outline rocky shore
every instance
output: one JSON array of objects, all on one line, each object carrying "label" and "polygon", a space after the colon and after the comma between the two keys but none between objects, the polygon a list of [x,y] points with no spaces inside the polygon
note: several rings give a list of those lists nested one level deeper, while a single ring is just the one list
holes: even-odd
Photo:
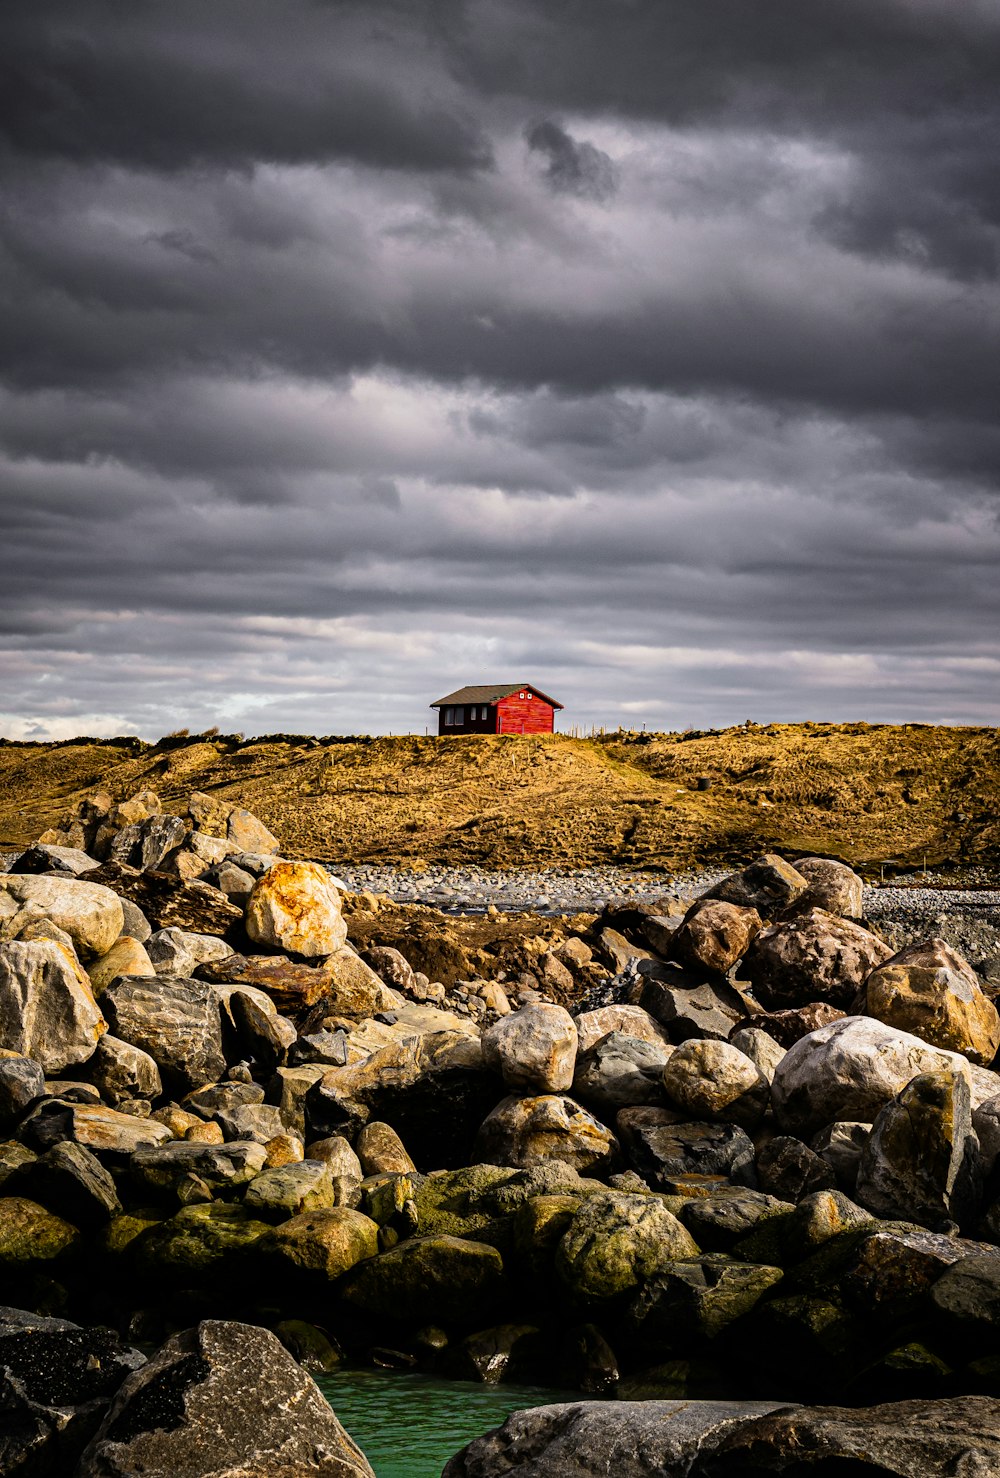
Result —
[{"label": "rocky shore", "polygon": [[[119,804],[98,793],[0,873],[0,1299],[0,1373],[9,1420],[6,1473],[368,1473],[367,1463],[315,1399],[309,1375],[347,1359],[487,1381],[536,1380],[619,1399],[611,1425],[631,1422],[632,1453],[663,1402],[699,1403],[676,1469],[696,1473],[799,1472],[800,1450],[860,1462],[859,1432],[889,1432],[891,1402],[913,1403],[900,1444],[872,1437],[866,1473],[996,1472],[1000,1405],[1000,1025],[992,983],[950,942],[877,921],[861,879],[837,861],[765,857],[683,902],[671,894],[620,899],[523,942],[501,967],[480,950],[476,974],[431,974],[425,936],[448,921],[414,905],[406,926],[425,951],[411,960],[382,930],[395,915],[369,890],[343,894],[322,866],[283,859],[278,841],[254,816],[197,793],[173,816],[147,791]],[[585,1472],[593,1408],[559,1407],[518,1418],[453,1461],[451,1475]],[[234,1412],[218,1453],[191,1467],[198,1428],[222,1402]],[[256,1383],[263,1410],[300,1410],[301,1421],[246,1433]]]}]

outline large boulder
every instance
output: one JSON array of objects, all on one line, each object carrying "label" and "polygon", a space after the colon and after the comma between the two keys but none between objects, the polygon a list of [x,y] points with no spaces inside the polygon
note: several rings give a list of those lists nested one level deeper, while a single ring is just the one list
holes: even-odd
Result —
[{"label": "large boulder", "polygon": [[199,965],[226,958],[231,952],[224,940],[215,935],[198,933],[173,926],[156,931],[146,943],[146,951],[156,974],[192,976]]},{"label": "large boulder", "polygon": [[246,910],[245,925],[249,937],[259,943],[293,954],[309,958],[331,955],[343,946],[347,937],[347,927],[341,913],[340,896],[329,873],[320,864],[305,862],[281,862],[270,868],[255,884]]},{"label": "large boulder", "polygon": [[647,1011],[636,1005],[614,1004],[579,1014],[575,1019],[578,1036],[578,1054],[586,1053],[612,1031],[653,1044],[670,1044],[667,1030]]},{"label": "large boulder", "polygon": [[765,928],[756,937],[743,963],[742,972],[752,984],[757,998],[769,1009],[800,1006],[822,1000],[841,1008],[849,1008],[867,976],[892,955],[891,948],[871,932],[854,922],[815,908],[801,915]]},{"label": "large boulder", "polygon": [[905,947],[870,974],[865,982],[860,1003],[863,1012],[901,1030],[910,1032],[932,1045],[959,1053],[982,1066],[989,1066],[1000,1047],[1000,1013],[982,990],[973,968],[946,941],[935,938]]},{"label": "large boulder", "polygon": [[270,1224],[256,1218],[241,1205],[209,1202],[185,1206],[172,1217],[143,1231],[127,1248],[140,1277],[188,1287],[192,1284],[244,1284],[254,1271],[257,1251],[271,1231]]},{"label": "large boulder", "polygon": [[697,1257],[699,1250],[691,1235],[657,1196],[610,1191],[588,1197],[581,1205],[559,1243],[556,1255],[556,1269],[561,1279],[575,1296],[585,1301],[605,1301],[629,1294],[675,1259]]},{"label": "large boulder", "polygon": [[14,1195],[4,1195],[0,1200],[0,1274],[10,1276],[47,1268],[74,1253],[80,1242],[80,1234],[75,1226],[30,1199]]},{"label": "large boulder", "polygon": [[226,1192],[248,1184],[264,1170],[267,1156],[265,1148],[253,1141],[228,1144],[206,1144],[194,1142],[175,1142],[144,1148],[133,1155],[130,1166],[130,1174],[136,1185],[148,1192],[158,1193],[173,1192],[190,1177],[195,1177],[211,1190]]},{"label": "large boulder", "polygon": [[95,1000],[89,980],[70,951],[51,940],[0,944],[0,1047],[35,1059],[49,1075],[89,1060],[108,1025]]},{"label": "large boulder", "polygon": [[516,1411],[499,1427],[472,1442],[448,1462],[441,1478],[562,1478],[591,1478],[597,1474],[615,1474],[617,1478],[645,1478],[687,1473],[691,1462],[712,1436],[740,1426],[746,1418],[780,1409],[775,1402],[649,1401],[586,1401],[534,1407]]},{"label": "large boulder", "polygon": [[81,1461],[75,1478],[181,1478],[181,1474],[196,1478],[291,1478],[304,1473],[323,1478],[374,1478],[373,1470],[338,1420],[315,1383],[270,1332],[256,1326],[208,1320],[170,1339],[142,1368],[127,1378]]},{"label": "large boulder", "polygon": [[339,1292],[347,1306],[365,1315],[386,1321],[414,1323],[452,1321],[467,1323],[482,1317],[495,1306],[502,1290],[503,1262],[499,1250],[487,1244],[445,1235],[414,1237],[377,1256],[360,1262],[342,1279]]},{"label": "large boulder", "polygon": [[482,1047],[484,1062],[487,1067],[500,1073],[508,1089],[528,1093],[561,1093],[572,1087],[578,1040],[577,1029],[572,1017],[563,1007],[549,1003],[530,1004],[498,1020],[483,1034]]},{"label": "large boulder", "polygon": [[93,991],[98,994],[119,975],[152,975],[156,973],[143,943],[128,934],[123,934],[105,955],[90,964],[87,972]]},{"label": "large boulder", "polygon": [[346,946],[314,964],[278,956],[246,956],[234,953],[198,967],[195,973],[199,978],[214,982],[251,987],[265,992],[284,1011],[294,1012],[318,1005],[329,1015],[363,1018],[380,1012],[395,1011],[402,1002],[359,957],[350,947]]},{"label": "large boulder", "polygon": [[145,1362],[140,1352],[126,1348],[108,1328],[86,1329],[62,1319],[50,1318],[12,1308],[0,1308],[0,1405],[4,1415],[0,1428],[0,1473],[26,1478],[74,1473],[79,1455],[96,1429],[110,1401],[126,1376]]},{"label": "large boulder", "polygon": [[600,1112],[615,1114],[617,1110],[628,1105],[661,1103],[663,1099],[662,1074],[674,1048],[661,1042],[651,1042],[613,1030],[588,1051],[578,1056],[572,1087],[573,1096],[593,1105]]},{"label": "large boulder", "polygon": [[88,1075],[107,1103],[116,1108],[123,1101],[138,1099],[153,1101],[162,1094],[162,1085],[159,1070],[153,1058],[143,1050],[106,1032],[101,1038],[88,1067]]},{"label": "large boulder", "polygon": [[61,1142],[54,1145],[43,1155],[18,1173],[16,1180],[18,1190],[78,1227],[89,1228],[101,1226],[121,1212],[121,1205],[112,1176],[89,1150],[75,1142]]},{"label": "large boulder", "polygon": [[880,1111],[918,1074],[953,1069],[968,1075],[974,1109],[1000,1092],[1000,1076],[969,1063],[961,1055],[930,1046],[919,1038],[896,1030],[869,1017],[846,1017],[803,1038],[791,1047],[776,1069],[772,1089],[772,1104],[780,1127],[807,1140],[827,1126],[838,1121],[872,1123]]},{"label": "large boulder", "polygon": [[745,1478],[764,1473],[796,1478],[836,1473],[864,1475],[870,1478],[949,1478],[956,1474],[986,1476],[1000,1470],[1000,1400],[986,1397],[965,1396],[934,1401],[910,1400],[869,1408],[806,1407],[778,1412],[734,1424],[705,1447],[687,1471],[690,1478]]},{"label": "large boulder", "polygon": [[4,895],[28,916],[45,917],[69,936],[79,957],[86,960],[105,955],[124,930],[124,917],[120,900],[111,889],[91,882],[51,875],[32,876],[9,873],[0,875],[0,895]]},{"label": "large boulder", "polygon": [[278,1226],[261,1249],[287,1268],[302,1274],[315,1274],[333,1282],[360,1262],[378,1254],[378,1224],[368,1216],[346,1205],[295,1214]]},{"label": "large boulder", "polygon": [[773,918],[797,899],[808,887],[807,879],[789,863],[776,854],[766,854],[742,870],[728,876],[712,887],[702,897],[709,899],[717,899],[743,907],[755,909],[762,919]]},{"label": "large boulder", "polygon": [[723,979],[707,982],[678,967],[662,966],[642,979],[640,990],[640,1004],[664,1027],[671,1042],[678,1043],[694,1038],[708,1038],[725,1041],[747,1014],[747,1000],[731,985]]},{"label": "large boulder", "polygon": [[219,1079],[226,1070],[218,996],[206,982],[180,977],[158,976],[154,977],[122,977],[108,987],[101,1002],[114,1035],[147,1053],[157,1063],[166,1089],[181,1094]]},{"label": "large boulder", "polygon": [[472,1156],[476,1162],[526,1168],[556,1159],[580,1172],[592,1174],[615,1169],[620,1159],[618,1141],[609,1129],[572,1099],[561,1095],[542,1095],[528,1098],[507,1097],[482,1122]]},{"label": "large boulder", "polygon": [[970,1088],[965,1076],[955,1071],[945,1070],[918,1075],[878,1114],[862,1154],[855,1195],[861,1205],[887,1219],[912,1220],[938,1231],[967,1220],[975,1209],[982,1184],[978,1142],[972,1126]]},{"label": "large boulder", "polygon": [[810,857],[796,861],[795,869],[808,883],[807,889],[790,906],[792,910],[804,912],[812,908],[820,908],[831,914],[857,919],[862,917],[864,905],[864,886],[862,878],[846,865],[833,859]]},{"label": "large boulder", "polygon": [[122,864],[110,862],[86,875],[87,883],[104,884],[138,907],[155,930],[176,927],[188,932],[238,939],[242,937],[243,911],[229,902],[222,892],[202,881],[186,882],[163,871],[142,872]]},{"label": "large boulder", "polygon": [[687,913],[679,927],[672,933],[671,956],[685,966],[724,975],[743,957],[762,925],[761,917],[755,909],[717,899],[699,899]]},{"label": "large boulder", "polygon": [[81,1102],[46,1097],[29,1111],[19,1130],[20,1136],[38,1149],[45,1150],[65,1140],[80,1145],[98,1155],[105,1154],[115,1163],[122,1163],[138,1151],[164,1144],[170,1139],[170,1129],[155,1120],[119,1112],[98,1102]]},{"label": "large boulder", "polygon": [[691,1040],[676,1048],[663,1068],[662,1083],[668,1100],[689,1119],[733,1123],[750,1130],[760,1123],[770,1103],[769,1083],[750,1058],[730,1043],[707,1040]]},{"label": "large boulder", "polygon": [[637,1170],[649,1183],[667,1191],[693,1185],[697,1193],[709,1181],[730,1181],[736,1185],[754,1187],[756,1182],[754,1145],[746,1132],[737,1125],[702,1122],[678,1122],[678,1114],[672,1111],[641,1107],[622,1110],[618,1116],[617,1126],[630,1160]]}]

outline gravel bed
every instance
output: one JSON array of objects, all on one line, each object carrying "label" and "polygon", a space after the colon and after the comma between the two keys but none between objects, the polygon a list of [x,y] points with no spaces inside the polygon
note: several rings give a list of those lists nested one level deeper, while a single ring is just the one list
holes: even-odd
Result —
[{"label": "gravel bed", "polygon": [[423,903],[448,911],[483,911],[491,905],[501,912],[526,911],[557,914],[599,910],[608,902],[621,900],[648,901],[670,897],[688,898],[725,875],[722,871],[680,875],[670,875],[610,867],[597,868],[496,871],[474,868],[434,867],[417,874],[388,867],[331,865],[331,870],[349,891],[385,894],[398,902]]}]

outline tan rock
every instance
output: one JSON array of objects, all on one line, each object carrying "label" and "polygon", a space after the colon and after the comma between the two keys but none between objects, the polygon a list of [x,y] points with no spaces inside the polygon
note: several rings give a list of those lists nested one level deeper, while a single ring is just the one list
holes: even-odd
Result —
[{"label": "tan rock", "polygon": [[501,1019],[484,1032],[482,1040],[483,1059],[487,1067],[500,1073],[507,1087],[528,1092],[557,1093],[569,1089],[573,1081],[578,1039],[576,1026],[568,1011],[558,1005],[538,1003],[526,1006]]},{"label": "tan rock", "polygon": [[267,1155],[266,1168],[279,1168],[283,1166],[302,1162],[305,1158],[304,1147],[301,1140],[295,1135],[285,1133],[275,1136],[267,1142],[265,1147]]},{"label": "tan rock", "polygon": [[229,812],[226,829],[231,851],[248,854],[274,855],[280,851],[279,841],[258,818],[248,811],[237,807]]},{"label": "tan rock", "polygon": [[157,973],[143,944],[129,935],[122,935],[105,955],[92,963],[87,971],[94,993],[98,994],[119,975],[149,976]]},{"label": "tan rock", "polygon": [[198,833],[221,839],[226,838],[228,817],[233,808],[230,803],[202,792],[192,792],[189,799],[187,811]]},{"label": "tan rock", "polygon": [[796,869],[808,884],[806,891],[798,898],[792,907],[803,912],[815,906],[836,915],[859,919],[863,914],[863,880],[850,867],[831,859],[812,857],[799,860],[796,864]]},{"label": "tan rock", "polygon": [[664,1089],[670,1102],[694,1121],[734,1123],[745,1129],[756,1128],[770,1104],[769,1083],[750,1058],[729,1043],[709,1040],[691,1040],[674,1050],[663,1070],[662,1079]]},{"label": "tan rock", "polygon": [[90,982],[72,954],[51,940],[0,945],[0,1046],[35,1059],[49,1076],[91,1058],[102,1034],[107,1031],[107,1024],[93,994]]},{"label": "tan rock", "polygon": [[340,896],[327,871],[317,863],[279,862],[255,882],[246,911],[245,925],[249,936],[257,942],[309,958],[332,955],[346,943],[347,927],[341,913]]},{"label": "tan rock", "polygon": [[670,956],[688,967],[725,975],[743,956],[763,924],[756,909],[721,900],[706,899],[697,901],[674,932],[670,944]]},{"label": "tan rock", "polygon": [[355,1143],[355,1149],[365,1176],[385,1173],[410,1175],[416,1167],[398,1134],[390,1125],[377,1121],[371,1121],[360,1130]]},{"label": "tan rock", "polygon": [[23,908],[29,908],[39,916],[44,916],[69,935],[80,960],[89,960],[107,953],[124,930],[124,916],[120,900],[110,889],[94,883],[52,875],[25,875],[8,873],[0,875],[0,893]]},{"label": "tan rock", "polygon": [[522,1168],[559,1160],[582,1173],[593,1173],[617,1167],[620,1146],[611,1131],[572,1099],[559,1095],[541,1095],[527,1098],[509,1097],[501,1101],[481,1125],[474,1151],[474,1162]]},{"label": "tan rock", "polygon": [[297,1270],[320,1274],[333,1281],[363,1259],[375,1256],[378,1251],[378,1226],[373,1220],[350,1208],[341,1206],[324,1210],[312,1211],[293,1217],[274,1230],[263,1249]]},{"label": "tan rock", "polygon": [[575,1019],[578,1035],[578,1053],[582,1054],[592,1048],[605,1036],[612,1032],[618,1032],[654,1044],[669,1044],[668,1033],[649,1012],[638,1006],[630,1005],[611,1005],[578,1015]]},{"label": "tan rock", "polygon": [[199,1121],[186,1128],[182,1137],[187,1142],[203,1144],[223,1144],[225,1137],[222,1128],[219,1124],[213,1121]]},{"label": "tan rock", "polygon": [[179,1139],[184,1138],[188,1129],[194,1128],[204,1122],[201,1117],[181,1108],[175,1104],[169,1104],[153,1111],[150,1117],[156,1122],[164,1124],[170,1131],[171,1137]]},{"label": "tan rock", "polygon": [[954,1051],[985,1067],[992,1063],[1000,1046],[1000,1015],[992,1002],[986,997],[971,966],[942,939],[932,939],[905,948],[870,974],[863,989],[862,1002],[865,1013],[894,1027],[910,1032],[932,1045]]}]

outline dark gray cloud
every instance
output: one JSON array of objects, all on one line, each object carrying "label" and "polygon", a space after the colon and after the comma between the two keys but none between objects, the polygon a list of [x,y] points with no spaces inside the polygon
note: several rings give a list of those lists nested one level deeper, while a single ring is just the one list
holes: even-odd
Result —
[{"label": "dark gray cloud", "polygon": [[600,201],[608,200],[617,189],[618,171],[610,156],[587,141],[577,141],[552,119],[542,119],[526,128],[525,137],[529,148],[546,160],[544,175],[553,190]]},{"label": "dark gray cloud", "polygon": [[702,725],[754,715],[997,721],[998,428],[1000,192],[996,184],[1000,18],[992,4],[917,0],[686,4],[679,0],[484,0],[113,3],[57,0],[5,16],[0,83],[0,274],[0,544],[6,553],[0,635],[4,733],[157,732],[176,727],[420,729],[437,690],[479,677],[530,676],[567,701],[567,722]]}]

